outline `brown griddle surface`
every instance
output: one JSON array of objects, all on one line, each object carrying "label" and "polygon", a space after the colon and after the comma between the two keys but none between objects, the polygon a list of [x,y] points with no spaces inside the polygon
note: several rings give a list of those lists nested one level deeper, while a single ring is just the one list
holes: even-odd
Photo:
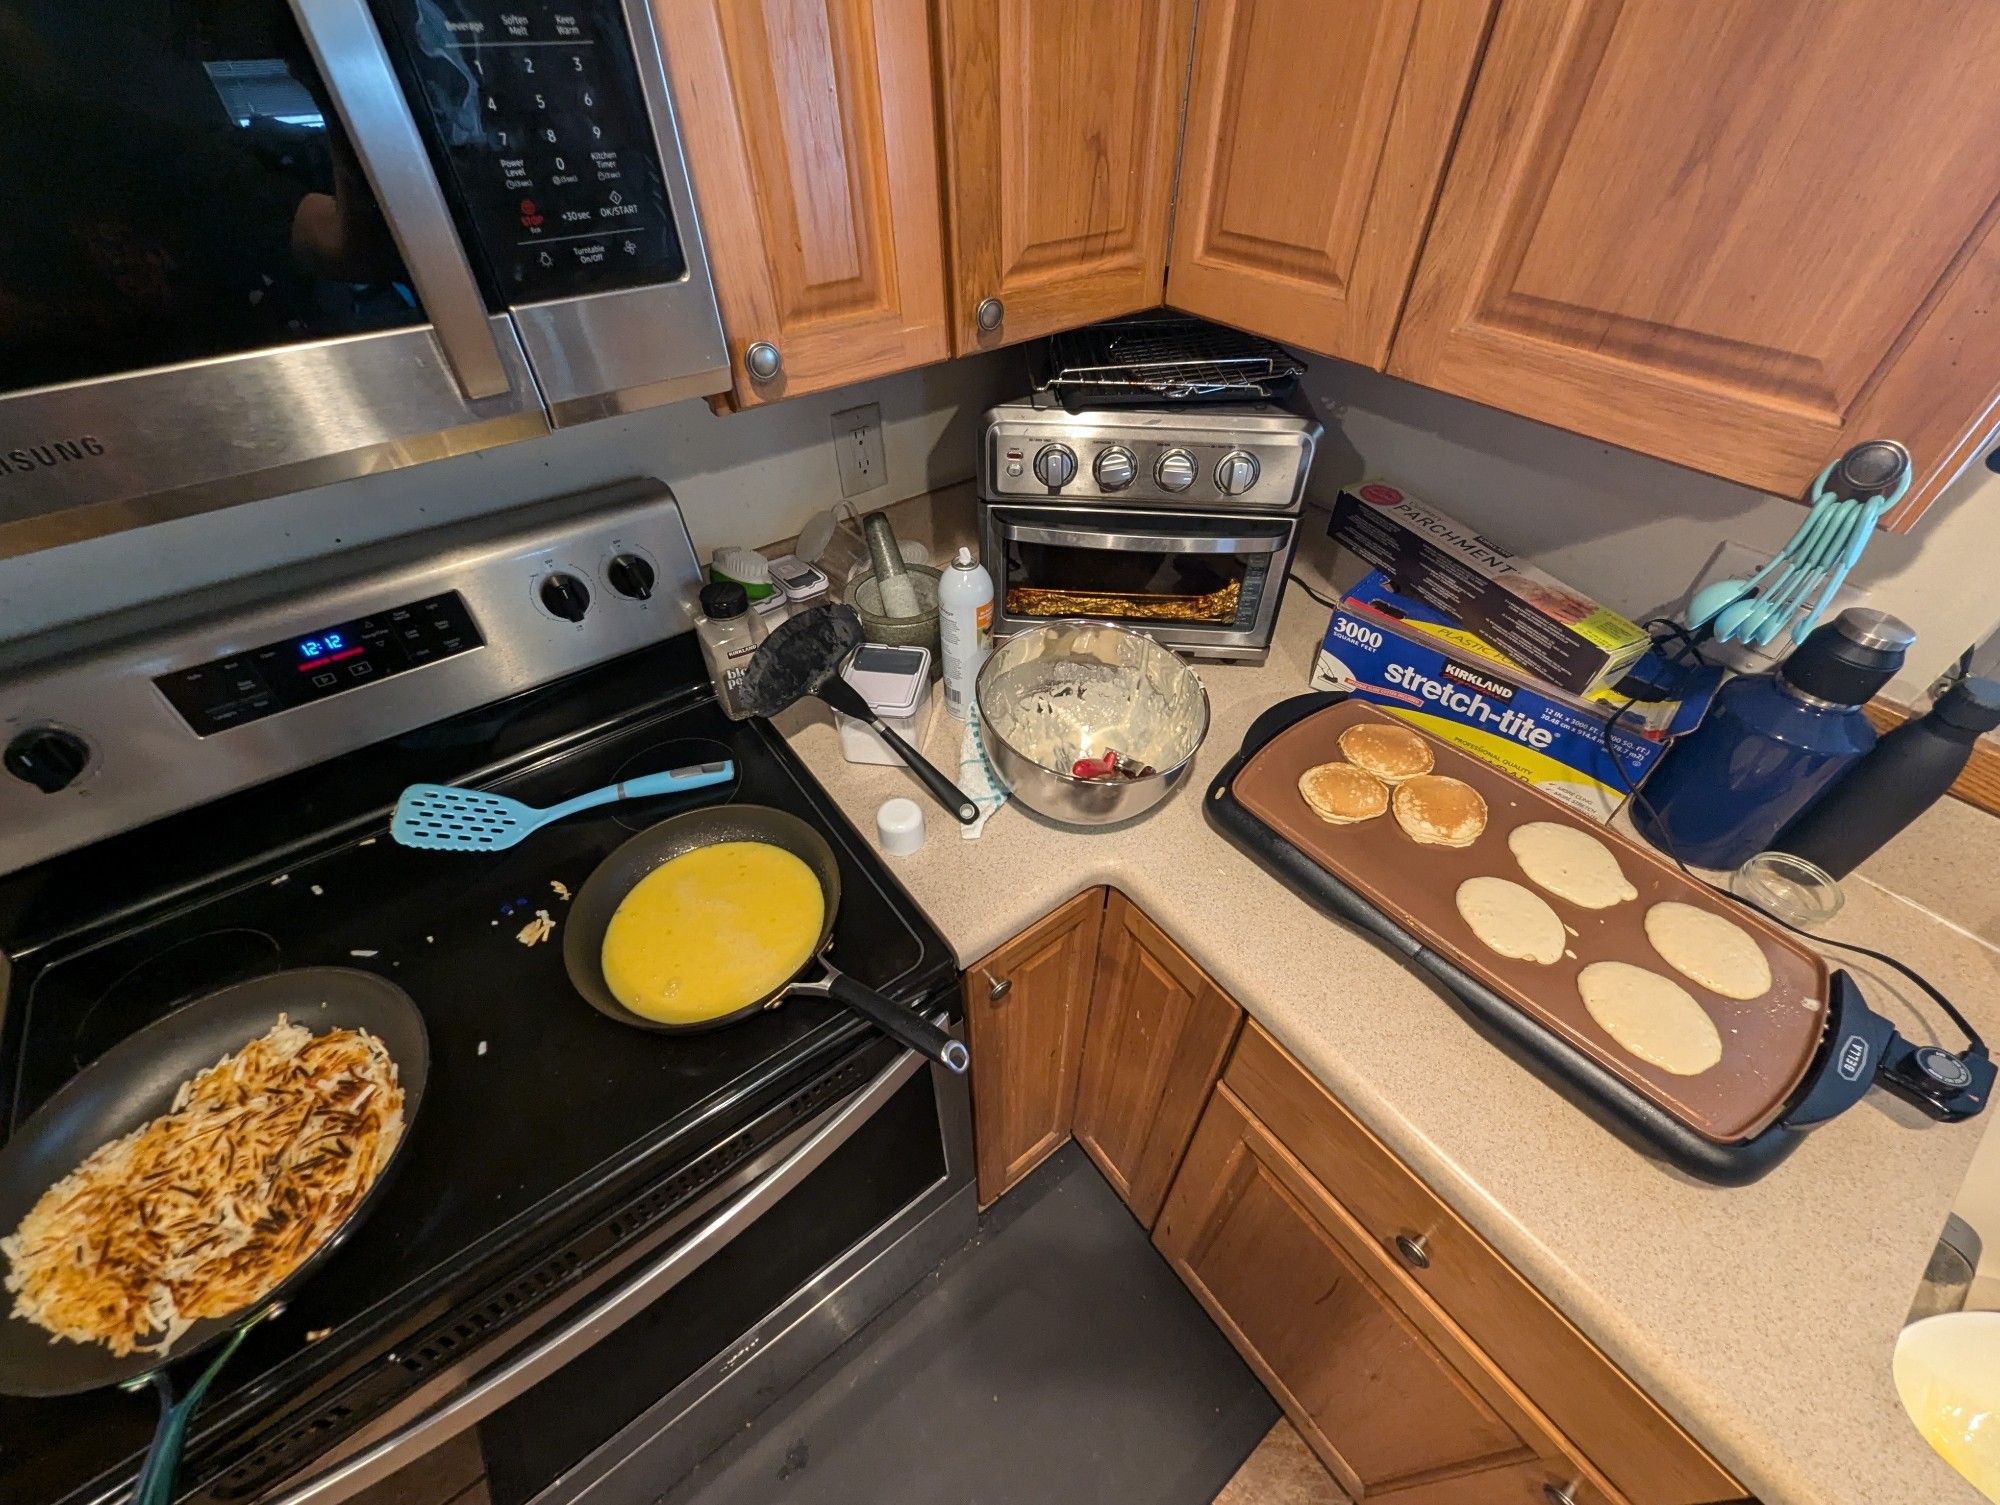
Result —
[{"label": "brown griddle surface", "polygon": [[[1722,1144],[1747,1139],[1774,1121],[1810,1067],[1823,1031],[1830,978],[1822,958],[1753,915],[1694,882],[1656,855],[1488,764],[1427,736],[1436,771],[1473,784],[1489,806],[1489,826],[1474,844],[1462,850],[1419,844],[1404,833],[1391,814],[1353,825],[1329,825],[1314,814],[1296,787],[1301,773],[1320,763],[1345,760],[1337,744],[1341,731],[1362,721],[1404,724],[1359,701],[1348,701],[1315,714],[1280,734],[1250,759],[1231,785],[1238,801],[1258,819],[1397,923],[1696,1131]],[[1617,1045],[1592,1019],[1577,990],[1578,972],[1589,962],[1621,960],[1658,972],[1684,987],[1714,1019],[1724,1045],[1720,1064],[1695,1077],[1676,1076],[1641,1061]],[[1721,915],[1756,938],[1770,964],[1774,987],[1761,998],[1746,1002],[1723,998],[1678,973],[1653,949],[1642,924],[1649,907],[1669,899]],[[1640,897],[1603,910],[1587,910],[1533,885],[1512,855],[1507,838],[1515,826],[1551,820],[1583,830],[1611,849]],[[1570,931],[1567,956],[1548,966],[1501,957],[1478,941],[1455,908],[1455,891],[1464,880],[1485,874],[1516,881],[1548,902]]]}]

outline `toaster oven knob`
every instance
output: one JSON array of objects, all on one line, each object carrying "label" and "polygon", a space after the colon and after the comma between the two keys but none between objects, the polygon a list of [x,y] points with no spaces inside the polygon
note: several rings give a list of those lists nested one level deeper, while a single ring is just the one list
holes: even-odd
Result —
[{"label": "toaster oven knob", "polygon": [[1194,457],[1185,449],[1176,448],[1169,450],[1159,458],[1155,470],[1155,479],[1159,487],[1165,491],[1178,493],[1187,490],[1194,482],[1197,472]]},{"label": "toaster oven knob", "polygon": [[1226,454],[1217,464],[1215,476],[1218,489],[1223,495],[1232,496],[1242,495],[1255,485],[1260,475],[1259,461],[1250,453],[1238,450]]},{"label": "toaster oven knob", "polygon": [[1042,446],[1033,460],[1034,474],[1041,483],[1053,490],[1060,490],[1074,478],[1077,472],[1077,461],[1073,450],[1064,444],[1053,443]]},{"label": "toaster oven knob", "polygon": [[1094,462],[1093,473],[1100,489],[1111,493],[1122,490],[1132,483],[1136,474],[1136,463],[1132,452],[1123,446],[1113,445],[1101,451]]}]

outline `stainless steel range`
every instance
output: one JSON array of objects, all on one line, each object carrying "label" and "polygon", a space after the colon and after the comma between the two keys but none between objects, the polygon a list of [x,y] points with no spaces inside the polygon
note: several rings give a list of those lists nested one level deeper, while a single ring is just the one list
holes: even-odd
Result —
[{"label": "stainless steel range", "polygon": [[[429,1079],[390,1185],[367,1222],[227,1363],[192,1424],[180,1498],[198,1505],[334,1505],[450,1440],[477,1453],[491,1505],[645,1505],[974,1231],[967,1086],[837,1009],[809,998],[705,1034],[659,1035],[618,1025],[576,995],[562,963],[569,894],[632,832],[687,810],[736,802],[790,813],[826,838],[842,877],[830,958],[894,1000],[953,1024],[963,1012],[952,950],[767,722],[724,717],[706,678],[684,604],[700,578],[689,536],[665,486],[638,480],[260,578],[182,609],[138,611],[71,634],[38,664],[0,663],[0,1143],[89,1062],[142,1028],[235,983],[333,966],[370,972],[410,997],[429,1036]],[[155,1419],[149,1396],[102,1389],[50,1399],[0,1398],[0,1499],[18,1505],[110,1505],[127,1498]],[[414,851],[388,838],[387,814],[405,784],[436,780],[495,790],[537,805],[665,769],[727,760],[729,783],[604,806],[550,826],[508,852]],[[174,1365],[183,1387],[205,1360]]]},{"label": "stainless steel range", "polygon": [[1005,635],[1055,617],[1098,617],[1136,628],[1193,657],[1261,661],[1266,654],[1297,535],[1307,476],[1322,428],[1314,419],[1276,401],[1110,408],[1073,413],[1046,399],[1001,404],[985,416],[980,477],[980,526],[984,559],[996,582],[995,633]]}]

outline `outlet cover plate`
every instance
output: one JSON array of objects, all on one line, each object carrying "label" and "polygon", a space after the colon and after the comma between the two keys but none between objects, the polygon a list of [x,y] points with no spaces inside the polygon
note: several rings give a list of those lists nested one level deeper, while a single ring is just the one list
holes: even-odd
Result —
[{"label": "outlet cover plate", "polygon": [[853,497],[886,485],[887,477],[882,441],[879,405],[871,403],[848,408],[831,414],[831,423],[842,496]]}]

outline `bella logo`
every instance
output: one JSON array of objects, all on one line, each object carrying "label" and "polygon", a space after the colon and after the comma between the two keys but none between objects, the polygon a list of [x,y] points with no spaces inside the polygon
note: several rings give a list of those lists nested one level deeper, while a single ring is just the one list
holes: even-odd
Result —
[{"label": "bella logo", "polygon": [[1859,1081],[1867,1067],[1870,1053],[1866,1040],[1861,1035],[1851,1035],[1842,1043],[1838,1060],[1838,1073],[1844,1080]]},{"label": "bella logo", "polygon": [[105,455],[105,445],[95,435],[82,435],[73,439],[63,440],[0,451],[0,476],[26,473],[41,469],[51,469],[65,464]]}]

